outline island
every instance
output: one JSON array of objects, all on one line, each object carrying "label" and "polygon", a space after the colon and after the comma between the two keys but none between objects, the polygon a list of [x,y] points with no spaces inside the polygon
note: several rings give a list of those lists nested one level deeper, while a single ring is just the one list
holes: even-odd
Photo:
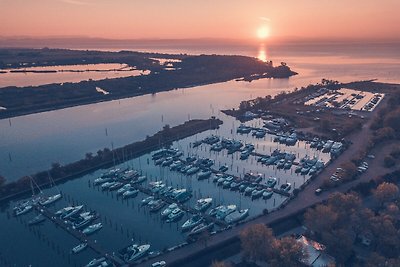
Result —
[{"label": "island", "polygon": [[[0,71],[16,68],[23,73],[25,68],[43,66],[110,63],[117,63],[126,64],[133,69],[149,71],[148,75],[131,76],[122,78],[106,79],[95,81],[91,80],[74,83],[67,83],[49,84],[38,86],[16,87],[6,87],[0,89],[0,104],[3,108],[0,112],[0,118],[6,118],[75,106],[136,96],[155,93],[180,88],[185,88],[239,79],[250,81],[263,77],[278,78],[287,78],[298,73],[293,71],[284,63],[274,67],[271,61],[265,62],[255,58],[235,55],[192,55],[182,54],[178,55],[124,51],[117,52],[83,51],[60,49],[0,49]],[[105,90],[107,94],[99,93],[99,88]],[[167,60],[168,64],[160,63]]]}]

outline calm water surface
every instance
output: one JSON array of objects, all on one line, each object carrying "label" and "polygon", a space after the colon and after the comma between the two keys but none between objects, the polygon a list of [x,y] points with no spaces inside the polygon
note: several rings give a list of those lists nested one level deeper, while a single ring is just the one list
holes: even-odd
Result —
[{"label": "calm water surface", "polygon": [[[300,158],[305,155],[317,156],[327,162],[329,157],[311,149],[301,141],[296,147],[285,147],[272,142],[269,135],[259,140],[247,135],[237,136],[234,130],[240,123],[221,113],[221,109],[237,107],[240,101],[266,95],[273,95],[328,78],[344,81],[377,78],[382,81],[400,82],[399,50],[376,47],[376,57],[370,57],[366,51],[343,47],[332,50],[321,48],[288,47],[269,49],[261,46],[251,50],[246,48],[227,51],[220,48],[200,48],[179,52],[240,54],[270,58],[277,62],[285,61],[300,75],[287,79],[267,79],[247,83],[234,81],[166,92],[150,95],[71,108],[19,117],[0,121],[0,173],[10,181],[25,175],[49,168],[52,162],[68,163],[84,157],[86,152],[94,152],[105,147],[116,147],[140,140],[160,130],[165,124],[178,125],[190,118],[207,118],[215,115],[225,122],[218,131],[209,131],[175,142],[174,146],[189,154],[194,154],[214,159],[216,167],[228,163],[230,174],[241,175],[247,171],[262,172],[266,177],[275,176],[279,178],[279,183],[290,182],[297,188],[309,178],[294,174],[293,170],[282,171],[259,165],[253,156],[245,161],[238,160],[238,153],[227,157],[226,152],[210,153],[206,144],[192,150],[188,144],[212,133],[254,143],[258,152],[267,154],[276,148],[295,153]],[[177,223],[167,224],[161,221],[159,214],[152,214],[138,204],[145,195],[141,194],[134,199],[123,201],[111,193],[103,192],[90,184],[101,171],[80,178],[58,186],[66,196],[51,209],[56,210],[69,204],[84,204],[86,209],[98,211],[104,228],[92,237],[110,252],[115,251],[132,242],[149,242],[154,250],[161,250],[183,242],[186,236],[178,230],[184,219]],[[0,213],[0,222],[2,226],[0,233],[0,266],[82,266],[97,255],[89,249],[78,255],[70,255],[69,250],[78,243],[72,237],[48,222],[39,227],[29,228],[26,222],[33,217],[33,213],[16,218],[11,215],[10,209],[15,203],[8,203]],[[216,204],[235,204],[243,208],[250,208],[250,217],[260,214],[264,208],[274,209],[286,198],[276,194],[269,200],[251,200],[234,192],[223,190],[207,180],[199,182],[195,177],[187,177],[156,166],[149,159],[149,154],[121,165],[140,169],[148,176],[150,181],[161,180],[176,187],[192,188],[194,196],[187,204],[192,206],[198,197],[212,196]],[[258,127],[260,122],[256,120],[248,123]],[[165,48],[161,52],[175,52]],[[55,188],[48,191],[55,193]]]}]

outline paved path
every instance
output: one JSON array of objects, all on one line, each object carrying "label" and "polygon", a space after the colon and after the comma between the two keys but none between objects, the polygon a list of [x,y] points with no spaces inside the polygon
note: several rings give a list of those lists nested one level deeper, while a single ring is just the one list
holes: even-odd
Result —
[{"label": "paved path", "polygon": [[[376,109],[372,112],[371,117],[363,126],[362,130],[351,134],[347,139],[353,143],[347,150],[343,152],[341,156],[328,165],[324,170],[299,193],[297,197],[292,200],[282,209],[273,212],[267,215],[258,218],[248,223],[242,224],[220,233],[213,236],[208,240],[208,247],[216,247],[221,243],[230,241],[234,242],[234,238],[245,228],[250,224],[262,223],[265,224],[270,224],[294,215],[328,199],[331,192],[346,192],[361,182],[367,182],[378,175],[382,175],[392,171],[382,167],[382,161],[377,159],[373,160],[367,160],[370,167],[368,171],[364,173],[356,180],[341,185],[319,195],[315,195],[314,191],[322,185],[325,177],[330,177],[340,165],[353,159],[359,151],[365,149],[368,144],[372,132],[369,127],[377,116],[378,111],[384,107],[387,103],[387,96]],[[163,260],[172,265],[177,264],[188,256],[197,254],[205,248],[203,242],[196,242],[181,248],[159,256],[137,266],[150,266],[151,263]]]}]

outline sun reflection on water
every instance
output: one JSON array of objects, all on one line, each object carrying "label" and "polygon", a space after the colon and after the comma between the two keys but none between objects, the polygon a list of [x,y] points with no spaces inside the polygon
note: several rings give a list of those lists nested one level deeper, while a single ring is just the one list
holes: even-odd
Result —
[{"label": "sun reflection on water", "polygon": [[257,58],[262,61],[265,62],[267,62],[267,53],[266,46],[263,44],[261,44],[258,50],[258,53]]}]

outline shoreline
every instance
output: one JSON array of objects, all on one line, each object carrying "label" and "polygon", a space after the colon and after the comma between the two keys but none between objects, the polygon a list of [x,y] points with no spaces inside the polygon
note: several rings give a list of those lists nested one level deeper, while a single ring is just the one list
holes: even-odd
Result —
[{"label": "shoreline", "polygon": [[[28,49],[24,53],[19,50],[1,50],[6,56],[0,55],[0,70],[6,66],[14,66],[21,63],[16,62],[28,62],[19,68],[32,66],[67,65],[82,64],[83,60],[85,64],[114,63],[125,64],[138,70],[147,70],[150,74],[98,80],[91,80],[74,83],[57,83],[34,86],[17,87],[13,86],[0,88],[0,106],[6,108],[0,112],[0,119],[4,119],[19,116],[100,102],[127,98],[184,88],[188,88],[240,79],[251,81],[260,77],[287,78],[297,74],[284,64],[273,66],[272,62],[264,62],[252,57],[242,56],[210,55],[200,55],[196,56],[129,52],[108,52],[44,49]],[[106,95],[99,94],[96,90],[97,86],[110,93]],[[161,64],[157,58],[171,59],[168,64]],[[180,62],[171,60],[178,58]]]},{"label": "shoreline", "polygon": [[218,128],[223,122],[213,116],[212,118],[203,120],[200,119],[190,120],[171,128],[167,125],[162,129],[153,135],[143,140],[131,143],[121,147],[111,150],[107,148],[100,149],[95,156],[91,153],[87,153],[85,158],[65,165],[55,163],[51,169],[39,172],[35,174],[24,176],[15,181],[7,183],[0,188],[0,204],[20,197],[25,196],[32,192],[30,185],[30,177],[33,177],[38,185],[45,188],[53,183],[49,181],[48,177],[50,174],[56,184],[77,178],[100,169],[105,169],[150,152],[158,148],[169,145],[173,142],[207,130]]}]

